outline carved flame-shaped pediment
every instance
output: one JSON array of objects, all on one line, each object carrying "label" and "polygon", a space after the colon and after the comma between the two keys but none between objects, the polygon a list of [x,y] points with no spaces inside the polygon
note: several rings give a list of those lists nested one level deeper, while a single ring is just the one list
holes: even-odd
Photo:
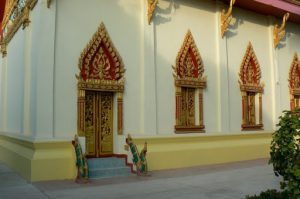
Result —
[{"label": "carved flame-shaped pediment", "polygon": [[294,56],[293,61],[290,67],[289,76],[289,85],[291,92],[300,91],[300,63],[297,55],[295,52]]},{"label": "carved flame-shaped pediment", "polygon": [[206,85],[206,77],[203,77],[204,69],[203,63],[201,57],[194,40],[191,31],[188,31],[185,37],[184,41],[180,50],[178,53],[176,60],[176,64],[175,67],[173,66],[174,73],[173,73],[175,80],[175,84],[179,86],[198,87],[205,87]]},{"label": "carved flame-shaped pediment", "polygon": [[242,62],[240,68],[239,76],[240,78],[239,82],[242,90],[252,91],[254,92],[258,92],[262,91],[262,87],[263,87],[260,82],[261,78],[261,71],[260,66],[252,46],[251,42],[249,42],[247,49]]},{"label": "carved flame-shaped pediment", "polygon": [[102,22],[97,31],[81,54],[79,61],[79,68],[80,72],[78,77],[79,83],[79,87],[83,85],[83,87],[104,88],[104,90],[120,90],[120,87],[124,86],[124,73],[125,71],[123,62],[121,57],[116,49],[113,44],[106,29],[104,24]]}]

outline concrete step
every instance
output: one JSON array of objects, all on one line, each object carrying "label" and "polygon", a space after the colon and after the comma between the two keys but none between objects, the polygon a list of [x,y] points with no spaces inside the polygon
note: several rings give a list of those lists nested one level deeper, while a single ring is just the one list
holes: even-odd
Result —
[{"label": "concrete step", "polygon": [[131,169],[128,167],[113,167],[115,168],[98,169],[90,169],[89,172],[89,178],[92,179],[108,178],[111,177],[129,176],[133,174],[131,174]]},{"label": "concrete step", "polygon": [[88,164],[89,168],[93,169],[96,168],[110,168],[126,166],[125,158],[109,157],[107,158],[94,158],[88,159]]},{"label": "concrete step", "polygon": [[106,158],[92,158],[88,159],[89,174],[89,178],[92,179],[106,178],[120,176],[130,176],[131,174],[131,167],[127,166],[126,163],[126,159],[125,157],[121,158],[117,157],[108,157]]}]

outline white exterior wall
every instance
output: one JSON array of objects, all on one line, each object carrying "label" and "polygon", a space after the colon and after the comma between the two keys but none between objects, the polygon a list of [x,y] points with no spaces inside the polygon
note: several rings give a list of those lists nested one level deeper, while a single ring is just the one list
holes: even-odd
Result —
[{"label": "white exterior wall", "polygon": [[230,125],[230,130],[236,132],[241,130],[242,118],[242,99],[238,81],[239,79],[240,66],[244,57],[249,42],[251,42],[259,64],[260,64],[261,74],[261,82],[265,84],[262,98],[263,118],[264,130],[273,130],[272,121],[272,103],[273,99],[272,86],[272,69],[270,53],[269,53],[273,48],[273,44],[269,42],[268,18],[262,15],[255,14],[239,9],[235,9],[234,14],[237,25],[237,28],[232,30],[227,37],[228,68],[228,75],[229,95],[230,101],[229,105],[230,119],[229,123]]},{"label": "white exterior wall", "polygon": [[[32,139],[72,139],[77,130],[77,81],[74,75],[79,73],[78,64],[79,56],[103,21],[111,39],[122,58],[126,69],[125,76],[126,80],[124,98],[124,134],[173,135],[175,122],[175,90],[172,66],[183,42],[186,32],[190,29],[202,58],[207,79],[207,87],[204,91],[204,122],[207,133],[241,133],[242,111],[240,90],[238,82],[240,66],[249,41],[251,42],[261,67],[262,76],[261,81],[265,83],[263,98],[263,121],[265,130],[274,130],[277,118],[283,109],[289,109],[288,74],[294,51],[300,56],[300,28],[298,24],[288,23],[286,30],[287,36],[278,49],[274,50],[272,40],[272,29],[275,22],[280,23],[273,18],[237,8],[232,9],[235,23],[225,35],[224,40],[220,36],[220,10],[225,7],[222,3],[209,0],[180,0],[176,1],[160,0],[153,22],[149,26],[146,20],[147,5],[145,0],[88,0],[66,0],[52,2],[50,9],[46,8],[46,1],[39,1],[30,16],[31,24],[24,30],[20,29],[9,44],[7,57],[1,59],[0,80],[0,132],[16,133]],[[116,113],[115,115],[114,132],[116,136]],[[114,149],[120,151],[121,147]]]},{"label": "white exterior wall", "polygon": [[[172,65],[175,65],[177,55],[183,43],[187,31],[190,30],[193,36],[203,62],[204,68],[204,76],[207,76],[207,87],[204,91],[204,122],[207,132],[216,132],[218,129],[218,125],[216,125],[218,112],[217,105],[217,78],[215,78],[217,68],[216,53],[216,32],[217,30],[215,25],[215,3],[211,1],[199,1],[190,0],[177,2],[174,4],[170,1],[160,1],[158,10],[154,22],[156,38],[155,40],[156,64],[157,115],[158,134],[173,134],[175,122],[175,89]],[[198,102],[198,96],[196,100]]]},{"label": "white exterior wall", "polygon": [[[125,76],[126,80],[124,98],[124,133],[138,133],[140,128],[141,123],[139,109],[141,101],[140,92],[140,86],[141,50],[141,10],[142,6],[141,1],[131,0],[107,1],[92,0],[87,3],[81,0],[65,0],[63,1],[57,1],[57,20],[55,50],[55,67],[54,116],[55,121],[54,130],[55,137],[73,137],[77,130],[77,81],[74,75],[79,73],[78,64],[81,53],[97,30],[101,22],[104,23],[114,45],[118,51],[122,58],[126,69]],[[117,131],[116,125],[114,131],[115,135]],[[84,15],[78,14],[79,13],[84,13]]]},{"label": "white exterior wall", "polygon": [[51,49],[51,41],[54,43],[55,24],[51,25],[51,20],[55,22],[55,13],[47,9],[45,1],[39,1],[30,13],[30,25],[23,30],[21,26],[7,46],[7,56],[1,59],[1,86],[0,93],[1,99],[0,107],[1,113],[0,132],[13,136],[21,137],[29,140],[46,139],[53,138],[52,122],[53,116],[52,112],[53,108],[53,90],[50,89],[53,84],[53,77],[54,48]]},{"label": "white exterior wall", "polygon": [[289,73],[290,67],[292,63],[294,55],[294,53],[297,53],[299,59],[300,53],[300,26],[297,24],[288,24],[286,28],[287,34],[279,48],[276,52],[277,53],[276,60],[278,64],[278,68],[277,69],[278,73],[275,77],[277,84],[279,96],[280,96],[279,101],[279,106],[278,106],[280,110],[290,110],[290,106],[289,85],[288,81],[289,77]]},{"label": "white exterior wall", "polygon": [[11,41],[8,46],[7,49],[8,52],[11,51],[11,56],[7,56],[7,105],[7,116],[6,114],[7,120],[7,131],[20,134],[22,126],[22,110],[23,104],[22,106],[23,97],[24,65],[24,47],[25,35],[23,31],[18,31],[15,35],[14,40]]}]

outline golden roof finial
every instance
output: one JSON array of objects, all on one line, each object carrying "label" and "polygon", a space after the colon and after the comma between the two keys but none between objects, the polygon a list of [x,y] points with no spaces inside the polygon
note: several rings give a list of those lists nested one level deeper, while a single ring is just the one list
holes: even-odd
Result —
[{"label": "golden roof finial", "polygon": [[229,25],[232,18],[232,9],[234,4],[236,0],[230,0],[230,6],[227,12],[226,12],[224,8],[221,13],[221,37],[223,38],[225,33],[228,28]]},{"label": "golden roof finial", "polygon": [[280,27],[278,27],[278,24],[275,24],[273,31],[274,47],[275,48],[277,47],[280,41],[285,35],[285,31],[286,21],[287,21],[289,17],[289,13],[286,13],[283,17],[282,23]]},{"label": "golden roof finial", "polygon": [[148,6],[147,14],[148,20],[148,24],[150,25],[154,12],[158,3],[158,0],[147,0]]}]

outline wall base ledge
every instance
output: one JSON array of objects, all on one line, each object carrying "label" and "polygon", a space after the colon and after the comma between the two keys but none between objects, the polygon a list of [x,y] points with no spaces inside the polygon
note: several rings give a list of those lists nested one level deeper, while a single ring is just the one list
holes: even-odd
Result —
[{"label": "wall base ledge", "polygon": [[136,136],[132,135],[134,141],[140,150],[146,140],[148,144],[147,159],[149,170],[157,170],[181,168],[217,164],[244,161],[265,158],[269,158],[270,146],[272,136],[272,132],[263,132],[222,134],[198,135],[192,134],[194,135],[155,136]]},{"label": "wall base ledge", "polygon": [[70,179],[74,179],[76,175],[75,156],[73,147],[70,141],[31,141],[12,137],[1,134],[0,137],[0,160],[7,164],[10,168],[14,170],[27,180],[31,182],[35,181],[56,180]]}]

